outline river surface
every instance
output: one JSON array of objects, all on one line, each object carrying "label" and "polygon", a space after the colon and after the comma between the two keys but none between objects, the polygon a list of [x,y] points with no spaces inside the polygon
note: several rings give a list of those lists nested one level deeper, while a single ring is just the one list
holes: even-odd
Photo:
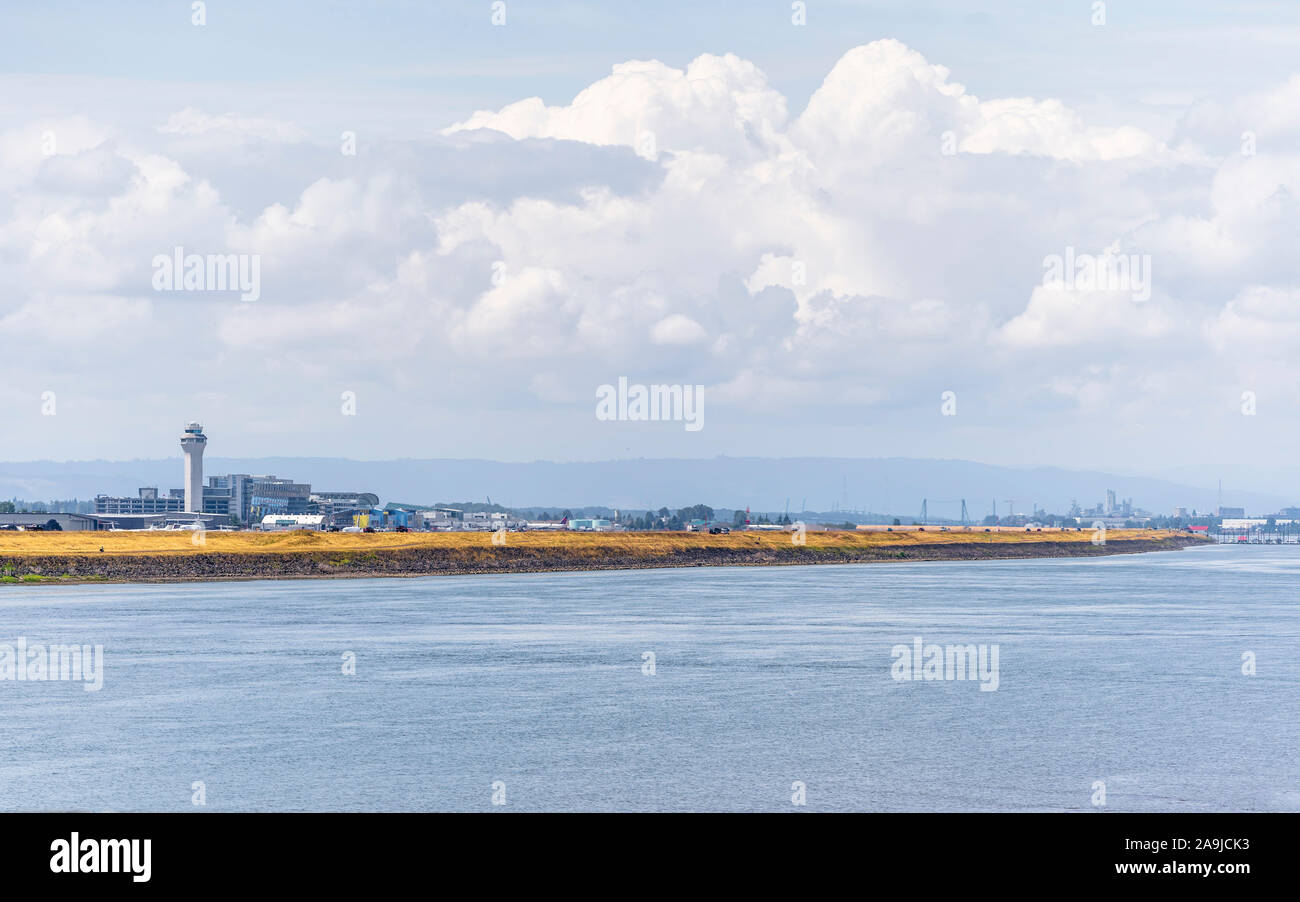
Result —
[{"label": "river surface", "polygon": [[[0,645],[103,645],[102,689],[85,692],[85,682],[0,679],[0,810],[178,811],[397,810],[533,811],[1058,810],[1229,810],[1300,810],[1300,547],[1207,547],[1109,558],[664,570],[158,585],[0,586]],[[895,678],[925,674],[901,662],[919,636],[921,644],[997,647],[997,680]]]}]

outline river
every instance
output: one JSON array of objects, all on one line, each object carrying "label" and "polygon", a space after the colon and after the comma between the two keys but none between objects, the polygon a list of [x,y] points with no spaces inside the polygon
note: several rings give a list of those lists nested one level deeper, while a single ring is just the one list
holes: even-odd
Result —
[{"label": "river", "polygon": [[[0,807],[5,810],[174,811],[378,810],[675,811],[1300,810],[1300,547],[1218,547],[1083,559],[617,571],[393,579],[0,587],[0,644],[103,646],[101,689],[78,680],[0,680],[0,710],[6,739],[0,762]],[[898,663],[919,642],[996,652],[996,674],[921,680],[920,664]]]}]

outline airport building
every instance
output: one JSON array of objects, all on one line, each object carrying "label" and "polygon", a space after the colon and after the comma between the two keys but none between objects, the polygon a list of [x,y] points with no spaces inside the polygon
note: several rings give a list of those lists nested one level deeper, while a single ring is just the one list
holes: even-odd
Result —
[{"label": "airport building", "polygon": [[200,424],[196,422],[188,422],[185,427],[180,440],[185,460],[184,511],[199,513],[203,512],[203,473],[202,458],[206,445],[207,439]]},{"label": "airport building", "polygon": [[319,531],[327,527],[324,516],[316,514],[279,515],[271,514],[262,518],[259,525],[263,531],[278,531],[303,529]]},{"label": "airport building", "polygon": [[221,515],[191,513],[177,510],[170,512],[144,513],[123,513],[85,514],[56,512],[0,513],[0,529],[46,530],[51,531],[138,530],[192,527],[197,522],[201,522],[205,529],[216,529],[226,525],[227,519]]},{"label": "airport building", "polygon": [[315,492],[310,495],[310,504],[313,513],[322,515],[326,527],[332,526],[341,528],[356,525],[358,516],[368,515],[379,506],[379,498],[376,494],[361,492]]},{"label": "airport building", "polygon": [[174,489],[167,495],[160,495],[157,487],[145,487],[138,489],[138,496],[115,497],[98,494],[95,499],[95,514],[121,514],[134,515],[179,513],[185,510],[184,490]]},{"label": "airport building", "polygon": [[[313,492],[311,485],[271,475],[229,474],[209,477],[205,485],[203,479],[203,454],[208,440],[199,422],[188,422],[179,440],[184,457],[184,486],[164,493],[157,487],[140,487],[135,496],[97,495],[94,500],[94,515],[12,515],[20,517],[43,517],[41,524],[52,517],[79,516],[83,518],[60,528],[89,529],[99,528],[144,529],[200,521],[209,529],[232,524],[245,527],[260,527],[269,518],[317,517],[320,523],[313,528],[311,519],[301,521],[306,529],[352,526],[359,516],[371,516],[378,508],[379,496],[365,492]],[[0,520],[0,525],[11,521],[15,526],[27,526],[27,520]]]},{"label": "airport building", "polygon": [[269,514],[288,515],[308,514],[313,512],[311,508],[311,486],[272,476],[256,477],[251,484],[249,500],[249,518],[247,522],[255,522]]},{"label": "airport building", "polygon": [[99,517],[87,514],[35,512],[33,513],[8,513],[0,514],[0,528],[27,529],[48,529],[62,531],[92,531],[100,528]]}]

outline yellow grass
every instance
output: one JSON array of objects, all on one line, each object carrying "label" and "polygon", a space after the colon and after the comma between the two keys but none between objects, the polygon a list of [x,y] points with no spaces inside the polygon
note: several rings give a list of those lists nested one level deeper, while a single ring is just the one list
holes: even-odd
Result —
[{"label": "yellow grass", "polygon": [[[483,532],[441,533],[415,533],[207,532],[199,545],[187,531],[95,532],[0,532],[0,557],[98,555],[102,546],[105,555],[184,555],[226,553],[344,552],[415,548],[475,549],[493,547],[490,534]],[[681,549],[706,545],[748,549],[790,547],[792,536],[789,532],[733,532],[725,536],[702,533],[589,533],[537,531],[506,534],[506,547],[543,549],[563,548],[589,554],[625,552],[646,555],[668,554]],[[1093,530],[1024,532],[1020,531],[985,532],[981,527],[943,531],[931,526],[923,531],[915,528],[892,531],[807,531],[806,547],[843,549],[955,543],[1091,542]],[[1158,530],[1107,530],[1106,542],[1128,539],[1161,539],[1178,533]]]}]

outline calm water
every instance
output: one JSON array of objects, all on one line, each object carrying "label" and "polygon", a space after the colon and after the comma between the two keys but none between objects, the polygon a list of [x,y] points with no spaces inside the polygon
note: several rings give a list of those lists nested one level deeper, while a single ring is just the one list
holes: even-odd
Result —
[{"label": "calm water", "polygon": [[[1106,559],[622,572],[152,586],[0,587],[0,642],[103,644],[106,674],[99,693],[70,682],[0,682],[0,809],[193,810],[191,785],[203,781],[208,810],[491,810],[492,783],[505,783],[506,810],[792,810],[792,783],[804,782],[808,810],[1092,810],[1093,782],[1104,780],[1109,810],[1300,810],[1300,547],[1213,548]],[[899,682],[891,678],[891,647],[924,642],[999,645],[999,689],[982,693],[977,682]],[[1242,675],[1242,654],[1255,654],[1257,675]],[[348,651],[356,653],[356,675],[340,672]],[[645,651],[655,653],[655,674],[642,673]]]}]

